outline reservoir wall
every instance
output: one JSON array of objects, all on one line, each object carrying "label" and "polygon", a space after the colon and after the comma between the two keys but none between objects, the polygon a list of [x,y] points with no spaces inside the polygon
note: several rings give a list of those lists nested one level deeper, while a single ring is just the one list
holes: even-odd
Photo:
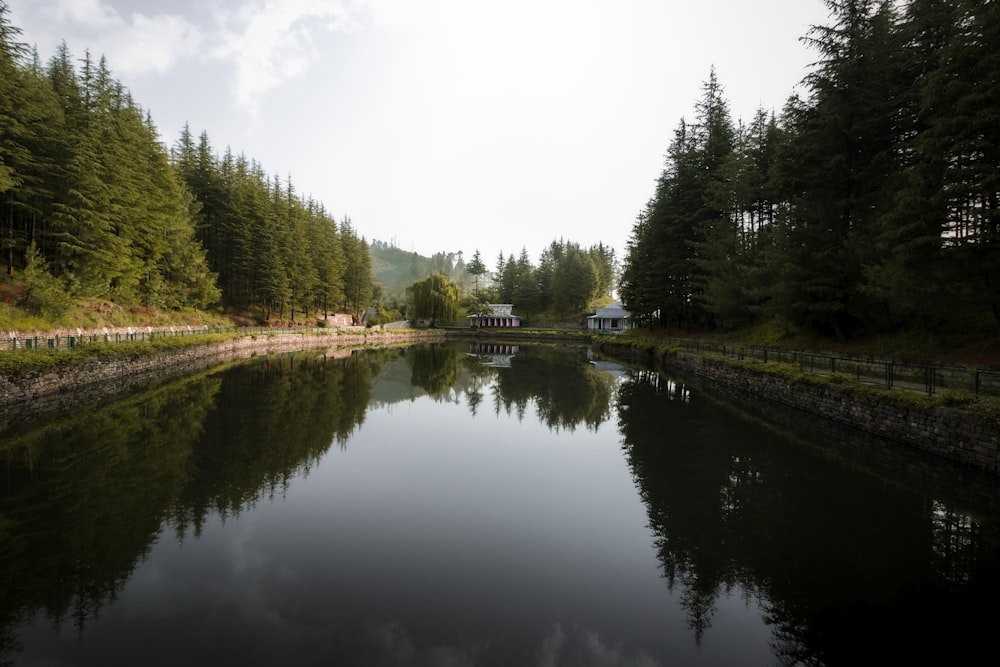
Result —
[{"label": "reservoir wall", "polygon": [[438,332],[387,331],[383,332],[333,333],[281,333],[238,337],[223,342],[199,344],[147,354],[129,354],[95,357],[74,363],[31,370],[12,376],[0,376],[0,434],[19,426],[93,407],[129,393],[143,390],[221,364],[258,355],[312,349],[340,349],[369,345],[397,344],[444,337]]},{"label": "reservoir wall", "polygon": [[639,359],[656,364],[667,373],[698,378],[703,385],[752,398],[755,404],[766,409],[767,404],[787,407],[896,443],[970,467],[995,477],[1000,475],[1000,429],[995,419],[975,412],[933,404],[904,390],[876,390],[821,378],[795,377],[768,369],[765,365],[744,363],[676,351],[641,350],[628,343],[611,341],[597,342],[599,350],[613,356]]}]

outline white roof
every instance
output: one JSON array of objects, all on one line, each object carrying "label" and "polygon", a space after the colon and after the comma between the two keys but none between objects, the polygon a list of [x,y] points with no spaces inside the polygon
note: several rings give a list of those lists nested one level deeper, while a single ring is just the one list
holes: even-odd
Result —
[{"label": "white roof", "polygon": [[476,315],[471,315],[468,317],[478,317],[482,316],[493,317],[518,317],[512,314],[513,304],[489,304],[492,312],[490,314]]},{"label": "white roof", "polygon": [[610,306],[597,309],[595,315],[589,317],[588,319],[626,319],[630,317],[631,313],[625,310],[619,302]]}]

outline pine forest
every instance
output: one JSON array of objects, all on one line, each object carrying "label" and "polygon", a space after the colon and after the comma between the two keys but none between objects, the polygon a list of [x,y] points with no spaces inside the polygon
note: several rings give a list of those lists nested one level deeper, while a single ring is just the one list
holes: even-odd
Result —
[{"label": "pine forest", "polygon": [[7,7],[0,1],[0,239],[7,276],[18,275],[25,287],[21,306],[55,318],[76,299],[92,299],[157,309],[202,308],[223,304],[230,312],[254,314],[259,320],[291,320],[338,309],[360,316],[370,303],[373,290],[369,246],[346,217],[339,222],[319,203],[298,195],[291,180],[268,175],[259,163],[227,150],[218,156],[205,133],[195,138],[186,126],[170,150],[161,141],[151,118],[112,75],[104,57],[96,60],[88,53],[76,61],[64,43],[48,63],[42,65],[36,52],[17,41],[21,32],[7,21]]},{"label": "pine forest", "polygon": [[673,134],[654,193],[635,221],[626,252],[620,292],[627,307],[649,324],[676,330],[743,330],[761,326],[840,339],[917,329],[934,335],[966,331],[995,336],[1000,319],[1000,3],[988,0],[826,0],[831,20],[803,37],[818,55],[798,94],[791,97],[779,114],[760,111],[749,121],[733,122],[722,87],[713,69],[704,85],[691,122],[682,119]]},{"label": "pine forest", "polygon": [[[784,332],[805,332],[839,340],[911,330],[946,335],[965,331],[994,336],[1000,325],[1000,7],[995,0],[825,0],[829,21],[803,36],[817,60],[780,111],[760,109],[751,119],[733,119],[717,72],[710,70],[691,118],[678,121],[653,193],[634,221],[620,269],[612,248],[554,241],[534,266],[525,253],[498,257],[492,268],[482,258],[442,253],[428,260],[361,237],[346,215],[338,222],[322,204],[298,194],[290,177],[269,176],[258,162],[227,149],[219,155],[204,132],[197,136],[186,126],[170,148],[160,141],[152,119],[112,75],[105,58],[74,58],[64,44],[46,64],[24,44],[0,0],[0,245],[7,274],[21,281],[23,306],[56,318],[73,300],[90,299],[161,309],[222,307],[263,320],[296,320],[335,310],[359,315],[384,296],[397,299],[431,271],[440,272],[471,300],[515,303],[522,314],[582,313],[617,294],[640,325],[678,331],[744,331],[761,328]],[[372,278],[383,269],[385,286]]]}]

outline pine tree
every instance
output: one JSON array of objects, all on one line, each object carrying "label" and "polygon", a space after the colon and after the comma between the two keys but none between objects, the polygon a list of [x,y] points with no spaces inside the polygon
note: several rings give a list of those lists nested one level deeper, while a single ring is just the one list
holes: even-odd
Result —
[{"label": "pine tree", "polygon": [[555,268],[552,285],[554,305],[559,312],[577,314],[587,311],[598,283],[597,271],[589,254],[581,250],[578,245],[570,243],[566,247],[565,255]]},{"label": "pine tree", "polygon": [[893,125],[899,97],[898,84],[890,74],[894,53],[890,30],[893,20],[891,3],[868,0],[825,0],[835,24],[814,28],[808,40],[822,55],[817,70],[806,79],[812,95],[808,102],[794,101],[786,108],[785,121],[793,136],[777,162],[779,186],[790,207],[778,237],[782,264],[777,266],[779,287],[772,300],[771,313],[786,317],[799,326],[844,339],[870,319],[875,307],[863,296],[863,266],[872,261],[878,218],[890,207],[893,189],[900,171],[895,151]]},{"label": "pine tree", "polygon": [[357,321],[361,321],[365,312],[370,304],[373,291],[373,285],[371,275],[371,256],[367,243],[363,237],[359,237],[355,231],[349,218],[345,217],[341,223],[340,230],[340,238],[344,253],[345,260],[344,291],[345,296],[344,307],[345,311],[352,313]]},{"label": "pine tree", "polygon": [[718,324],[726,328],[747,327],[756,320],[760,307],[769,297],[766,281],[762,275],[766,254],[766,245],[775,217],[777,205],[769,191],[769,173],[774,164],[775,143],[778,130],[773,116],[760,109],[750,125],[737,127],[733,150],[719,168],[719,178],[711,184],[707,195],[711,207],[720,212],[716,222],[705,230],[697,263],[704,274],[702,286],[702,302]]},{"label": "pine tree", "polygon": [[474,252],[473,258],[467,265],[466,270],[469,274],[473,275],[475,280],[475,295],[478,299],[480,286],[479,283],[481,277],[485,274],[487,270],[485,265],[481,258],[478,248]]},{"label": "pine tree", "polygon": [[1000,54],[995,46],[1000,42],[1000,7],[987,0],[959,0],[956,4],[955,28],[942,45],[937,67],[924,78],[920,91],[921,109],[926,128],[916,139],[917,154],[930,165],[925,176],[929,186],[931,209],[943,216],[942,277],[948,287],[950,312],[965,311],[974,316],[981,313],[992,319],[993,327],[1000,326],[1000,152]]},{"label": "pine tree", "polygon": [[718,209],[718,183],[723,175],[723,168],[733,150],[734,132],[729,116],[728,107],[713,67],[696,108],[697,124],[689,125],[682,119],[667,153],[667,163],[657,183],[656,191],[634,227],[622,279],[622,295],[628,308],[642,317],[650,317],[655,312],[662,325],[671,322],[688,329],[694,326],[712,326],[712,312],[706,308],[705,290],[709,285],[709,277],[701,260],[707,239],[715,239],[717,225],[731,225],[727,212]]}]

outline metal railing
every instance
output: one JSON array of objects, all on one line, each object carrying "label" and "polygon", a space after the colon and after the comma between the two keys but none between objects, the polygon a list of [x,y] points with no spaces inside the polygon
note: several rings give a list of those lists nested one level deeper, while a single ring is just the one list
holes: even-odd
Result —
[{"label": "metal railing", "polygon": [[933,395],[940,390],[968,391],[978,396],[1000,396],[1000,370],[973,366],[903,362],[898,360],[870,357],[855,357],[813,352],[790,351],[781,349],[722,343],[691,339],[657,339],[673,346],[703,354],[713,354],[742,361],[789,364],[811,374],[838,375],[864,383],[889,389],[907,389]]},{"label": "metal railing", "polygon": [[[968,391],[978,396],[1000,396],[1000,370],[972,366],[912,363],[889,359],[853,357],[814,352],[805,352],[683,338],[659,338],[655,341],[701,354],[713,354],[742,361],[789,364],[810,373],[848,377],[860,382],[890,389],[907,389],[933,395],[940,390]],[[0,334],[0,350],[30,349],[69,350],[81,345],[100,343],[110,344],[134,341],[143,341],[172,336],[190,336],[208,333],[223,333],[242,336],[317,333],[334,334],[338,331],[366,331],[365,327],[332,328],[320,327],[279,328],[275,327],[244,327],[174,326],[170,327],[131,327],[93,330],[57,331],[40,334],[27,334],[11,332]]]}]

